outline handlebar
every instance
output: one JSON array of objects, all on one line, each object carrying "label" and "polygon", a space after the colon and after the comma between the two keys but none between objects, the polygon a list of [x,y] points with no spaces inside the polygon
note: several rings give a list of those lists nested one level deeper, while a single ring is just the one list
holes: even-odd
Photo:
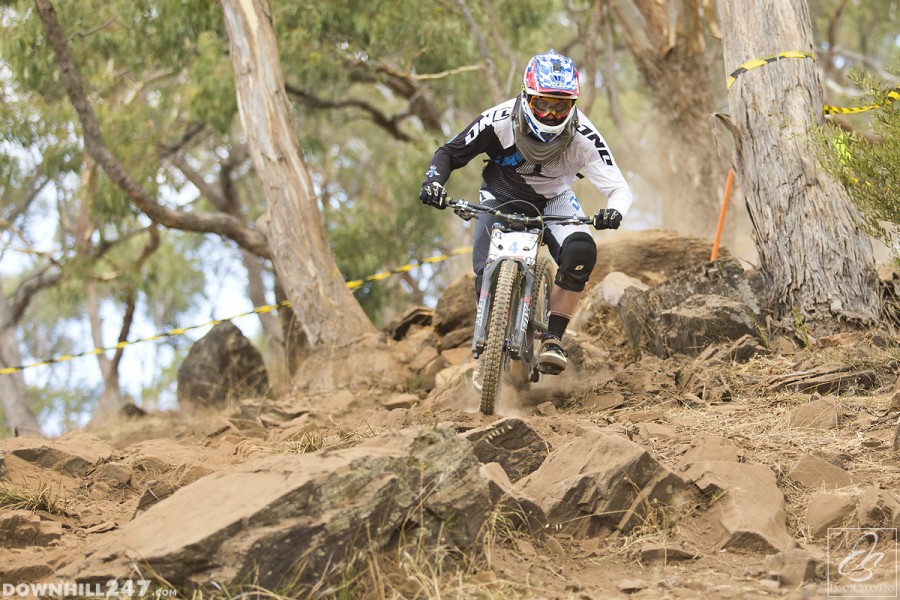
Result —
[{"label": "handlebar", "polygon": [[524,214],[514,212],[508,213],[496,208],[477,203],[472,203],[462,199],[448,198],[447,205],[460,217],[467,221],[475,217],[477,213],[487,213],[504,220],[512,224],[526,226],[543,226],[548,223],[567,224],[593,224],[593,218],[588,216],[568,215],[540,215],[536,217],[530,217]]}]

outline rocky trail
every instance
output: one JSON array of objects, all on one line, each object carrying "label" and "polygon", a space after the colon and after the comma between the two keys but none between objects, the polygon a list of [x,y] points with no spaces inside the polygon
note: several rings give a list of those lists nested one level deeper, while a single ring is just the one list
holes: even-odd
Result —
[{"label": "rocky trail", "polygon": [[900,450],[896,436],[900,402],[900,341],[893,327],[817,338],[801,325],[775,325],[758,310],[752,276],[730,258],[707,264],[708,244],[659,232],[618,235],[601,249],[601,264],[566,342],[572,368],[526,389],[505,385],[496,416],[480,415],[471,381],[471,280],[465,277],[447,290],[435,310],[411,309],[379,335],[307,358],[283,395],[255,394],[261,379],[238,376],[259,371],[244,358],[235,377],[216,367],[203,394],[203,364],[189,365],[196,401],[183,397],[183,410],[123,417],[115,426],[73,432],[54,440],[23,438],[0,440],[0,578],[4,596],[55,595],[35,584],[82,584],[81,592],[124,590],[160,597],[441,598],[809,598],[897,596],[897,528],[900,523]]}]

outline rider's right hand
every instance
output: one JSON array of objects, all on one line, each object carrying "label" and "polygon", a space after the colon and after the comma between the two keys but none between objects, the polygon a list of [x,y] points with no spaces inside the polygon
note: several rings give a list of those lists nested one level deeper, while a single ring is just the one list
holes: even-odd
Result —
[{"label": "rider's right hand", "polygon": [[428,182],[423,184],[419,197],[420,201],[427,205],[433,206],[442,210],[447,207],[447,192],[441,183],[435,182]]}]

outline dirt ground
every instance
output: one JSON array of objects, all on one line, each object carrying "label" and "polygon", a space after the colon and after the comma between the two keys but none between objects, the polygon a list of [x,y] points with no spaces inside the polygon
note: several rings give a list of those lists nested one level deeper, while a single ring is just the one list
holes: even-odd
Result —
[{"label": "dirt ground", "polygon": [[[822,527],[875,528],[884,533],[877,549],[859,554],[873,572],[863,583],[887,586],[884,597],[897,597],[897,528],[900,521],[900,459],[895,440],[900,403],[900,341],[892,331],[869,331],[809,340],[784,332],[769,341],[770,351],[743,362],[714,358],[634,356],[610,312],[600,312],[568,341],[577,363],[563,375],[522,390],[506,383],[496,416],[480,415],[471,381],[472,360],[460,351],[432,389],[379,389],[377,377],[350,388],[320,388],[272,400],[246,399],[216,411],[166,412],[130,418],[56,440],[0,440],[0,583],[15,585],[78,579],[72,565],[103,550],[105,541],[149,508],[200,479],[267,456],[291,453],[325,453],[408,428],[441,426],[464,432],[517,416],[554,451],[583,435],[586,428],[600,428],[641,446],[655,462],[689,479],[685,461],[690,452],[711,453],[701,459],[719,460],[700,440],[718,440],[739,465],[754,465],[769,472],[783,498],[783,508],[735,505],[738,511],[762,509],[792,538],[792,551],[803,551],[800,571],[783,552],[734,539],[725,544],[716,502],[740,491],[726,490],[711,497],[697,489],[668,510],[645,513],[638,526],[581,539],[550,527],[538,533],[513,527],[496,514],[478,551],[441,561],[438,552],[400,547],[371,556],[346,581],[303,594],[340,598],[696,598],[700,599],[865,597],[832,586],[844,581],[853,547],[836,543]],[[235,597],[233,591],[160,588],[166,573],[153,573],[154,586],[178,597]],[[389,342],[389,352],[419,356],[423,349]],[[266,590],[255,597],[288,597],[291,591]],[[372,352],[344,360],[372,361]],[[3,597],[16,595],[8,586]]]}]

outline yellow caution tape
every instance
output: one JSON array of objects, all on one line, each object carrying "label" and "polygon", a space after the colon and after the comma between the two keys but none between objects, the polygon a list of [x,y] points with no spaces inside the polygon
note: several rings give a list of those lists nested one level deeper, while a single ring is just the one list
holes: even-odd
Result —
[{"label": "yellow caution tape", "polygon": [[361,279],[349,281],[346,284],[349,289],[355,289],[370,281],[376,281],[388,278],[393,275],[410,271],[412,269],[420,267],[426,264],[432,264],[446,260],[454,256],[471,252],[471,248],[458,248],[453,250],[447,255],[440,255],[424,259],[420,262],[412,263],[387,271],[380,272]]},{"label": "yellow caution tape", "polygon": [[[802,51],[787,51],[765,57],[756,59],[752,59],[742,64],[730,74],[725,88],[729,90],[736,80],[738,76],[752,69],[760,67],[785,58],[810,58],[816,62],[816,58],[813,53]],[[852,114],[864,112],[878,108],[880,104],[873,104],[865,106],[848,108],[826,105],[823,108],[823,113],[827,115],[834,114]],[[900,86],[897,86],[888,93],[886,103],[890,103],[894,100],[900,100]]]},{"label": "yellow caution tape", "polygon": [[[878,108],[882,105],[876,103],[871,105],[847,108],[827,105],[823,107],[823,110],[826,115],[831,114],[851,114],[863,112]],[[900,86],[897,86],[888,93],[884,104],[889,104],[896,100],[900,100]]]},{"label": "yellow caution tape", "polygon": [[742,64],[730,74],[726,87],[728,90],[732,86],[738,76],[752,69],[786,58],[810,58],[814,61],[817,59],[813,53],[802,51],[787,51],[765,57],[756,59],[752,59]]},{"label": "yellow caution tape", "polygon": [[[256,307],[249,311],[228,317],[186,327],[174,328],[162,333],[134,340],[120,342],[112,346],[104,348],[96,348],[76,354],[65,354],[26,365],[0,368],[0,376],[20,372],[26,369],[39,366],[46,366],[86,356],[98,355],[107,351],[117,350],[136,344],[185,334],[189,331],[212,325],[215,325],[253,314],[261,314],[268,313],[278,308],[291,306],[289,302],[285,301],[277,304]],[[348,289],[355,289],[367,282],[383,280],[395,274],[406,272],[423,265],[437,263],[455,256],[471,252],[471,248],[458,248],[453,250],[448,254],[429,258],[387,271],[381,272],[362,279],[346,282]]]}]

